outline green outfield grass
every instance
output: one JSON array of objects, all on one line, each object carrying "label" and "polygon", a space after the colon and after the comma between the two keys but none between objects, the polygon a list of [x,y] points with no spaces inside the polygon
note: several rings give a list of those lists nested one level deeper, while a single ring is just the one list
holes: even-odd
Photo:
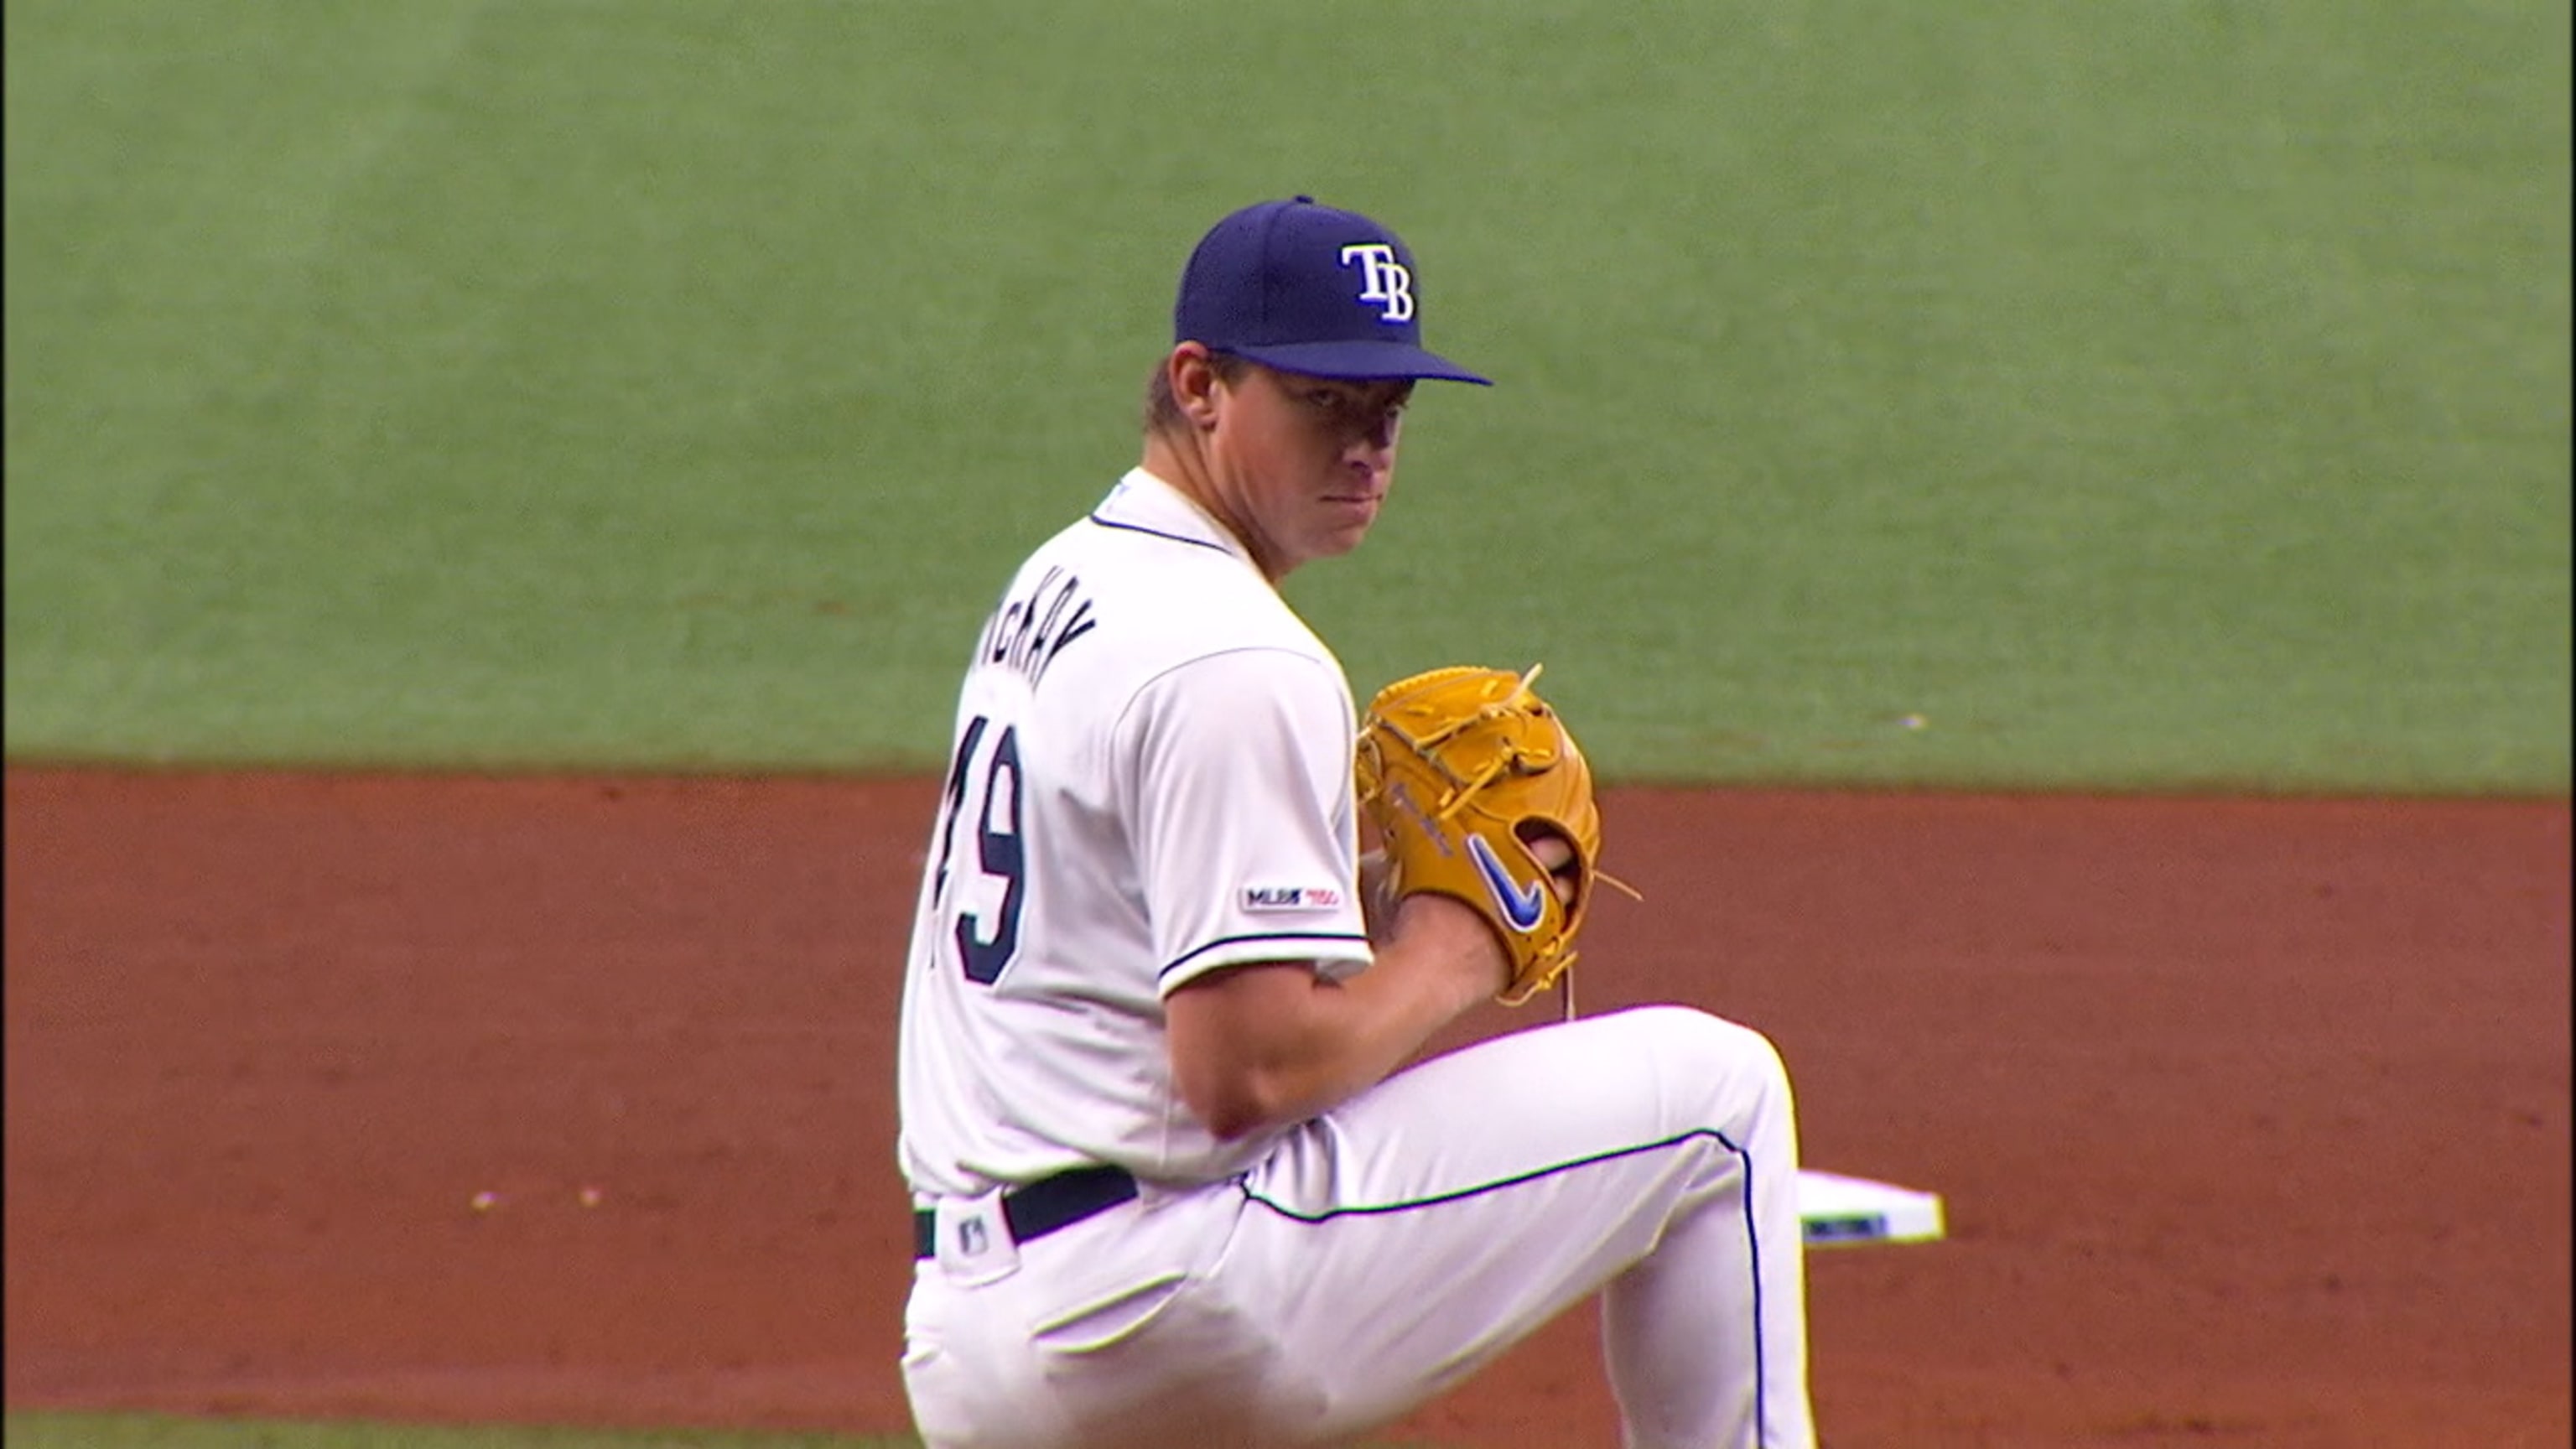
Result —
[{"label": "green outfield grass", "polygon": [[1173,3],[942,4],[22,0],[6,7],[6,747],[13,758],[833,770],[933,764],[965,648],[1010,564],[1130,463],[1140,380],[1165,341],[1171,279],[1202,226],[1242,201],[1303,190],[1392,219],[1421,252],[1432,341],[1505,385],[1424,390],[1396,504],[1367,549],[1290,582],[1360,686],[1435,663],[1538,661],[1607,776],[2154,789],[2565,791],[2570,778],[2569,21],[2563,7],[2367,2],[1852,5],[1319,4],[1227,13]]}]

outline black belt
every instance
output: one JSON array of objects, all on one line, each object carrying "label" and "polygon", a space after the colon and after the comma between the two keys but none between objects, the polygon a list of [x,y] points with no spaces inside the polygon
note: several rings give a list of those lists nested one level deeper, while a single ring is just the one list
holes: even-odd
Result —
[{"label": "black belt", "polygon": [[[1100,1166],[1067,1171],[1003,1193],[1001,1201],[1003,1219],[1014,1243],[1025,1244],[1139,1196],[1138,1184],[1130,1173],[1118,1167]],[[936,1221],[934,1212],[924,1209],[915,1212],[916,1259],[932,1258],[936,1252]]]}]

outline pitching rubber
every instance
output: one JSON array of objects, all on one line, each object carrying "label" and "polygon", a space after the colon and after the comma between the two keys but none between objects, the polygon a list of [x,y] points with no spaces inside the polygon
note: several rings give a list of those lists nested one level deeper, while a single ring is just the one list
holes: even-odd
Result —
[{"label": "pitching rubber", "polygon": [[1802,1169],[1797,1183],[1803,1240],[1809,1249],[1934,1241],[1945,1237],[1943,1207],[1939,1195],[1879,1181]]}]

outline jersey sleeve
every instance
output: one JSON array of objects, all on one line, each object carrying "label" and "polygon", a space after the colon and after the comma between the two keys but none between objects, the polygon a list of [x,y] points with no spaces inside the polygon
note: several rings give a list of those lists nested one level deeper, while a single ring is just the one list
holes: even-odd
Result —
[{"label": "jersey sleeve", "polygon": [[1338,976],[1365,966],[1371,959],[1357,886],[1355,813],[1351,797],[1354,722],[1346,686],[1331,664],[1282,648],[1250,648],[1199,658],[1164,674],[1141,689],[1127,712],[1124,792],[1163,995],[1212,970],[1254,962],[1302,960]]}]

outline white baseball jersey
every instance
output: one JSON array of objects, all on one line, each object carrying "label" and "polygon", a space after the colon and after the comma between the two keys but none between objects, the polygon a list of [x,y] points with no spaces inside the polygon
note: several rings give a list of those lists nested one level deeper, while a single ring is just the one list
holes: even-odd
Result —
[{"label": "white baseball jersey", "polygon": [[917,1193],[960,1197],[1084,1164],[1107,1163],[1162,1182],[1226,1178],[1264,1154],[1265,1138],[1219,1143],[1178,1101],[1160,1025],[1164,995],[1208,971],[1253,961],[1310,959],[1337,973],[1371,961],[1356,884],[1352,701],[1340,663],[1283,600],[1237,540],[1163,480],[1131,470],[1095,511],[1039,548],[1014,578],[980,636],[963,688],[910,949],[900,1070],[903,1165]]}]

